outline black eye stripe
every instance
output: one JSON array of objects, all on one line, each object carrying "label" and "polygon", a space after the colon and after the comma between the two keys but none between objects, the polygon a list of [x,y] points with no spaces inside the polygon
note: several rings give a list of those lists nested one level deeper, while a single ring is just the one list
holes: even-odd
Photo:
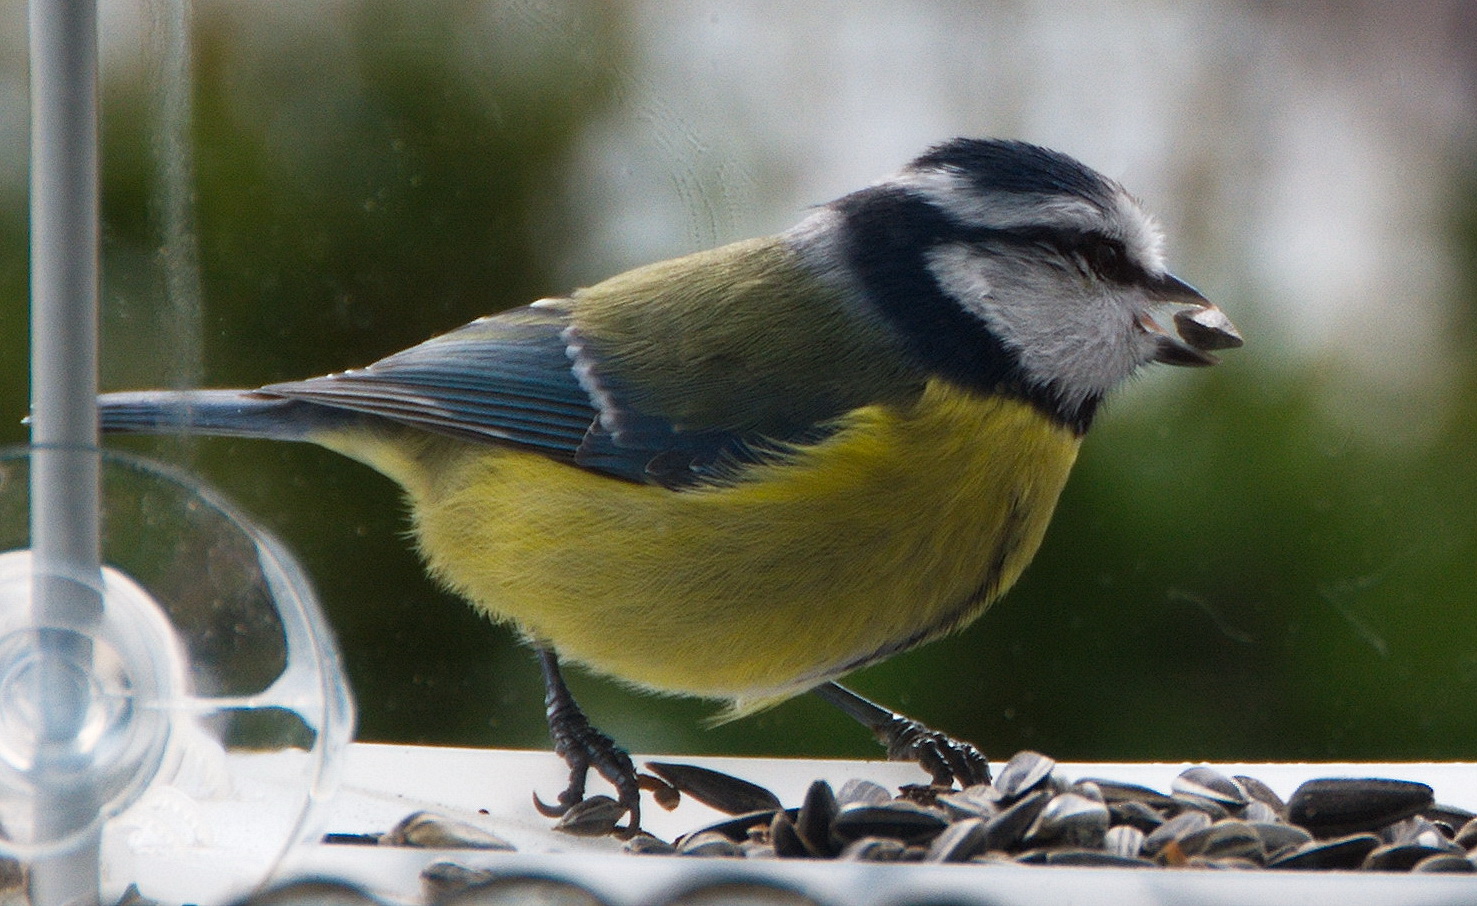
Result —
[{"label": "black eye stripe", "polygon": [[1123,283],[1132,282],[1143,273],[1130,263],[1125,249],[1121,243],[1115,240],[1102,238],[1090,245],[1085,254],[1086,260],[1100,278]]},{"label": "black eye stripe", "polygon": [[1101,279],[1127,284],[1148,282],[1150,277],[1144,269],[1131,260],[1122,242],[1097,233],[1047,228],[1024,228],[1012,229],[970,228],[961,231],[960,238],[969,242],[1051,248],[1064,258],[1080,261]]}]

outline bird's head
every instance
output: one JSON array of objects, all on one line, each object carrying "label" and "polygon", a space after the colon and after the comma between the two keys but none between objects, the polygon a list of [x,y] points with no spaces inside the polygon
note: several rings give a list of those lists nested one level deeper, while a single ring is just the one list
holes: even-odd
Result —
[{"label": "bird's head", "polygon": [[1241,345],[1241,337],[1223,313],[1191,286],[1166,271],[1157,224],[1124,188],[1065,154],[1015,141],[956,139],[929,150],[891,178],[834,202],[824,213],[856,285],[939,371],[953,379],[1021,392],[1083,429],[1103,395],[1145,364],[1208,365],[1217,361],[1211,351]]}]

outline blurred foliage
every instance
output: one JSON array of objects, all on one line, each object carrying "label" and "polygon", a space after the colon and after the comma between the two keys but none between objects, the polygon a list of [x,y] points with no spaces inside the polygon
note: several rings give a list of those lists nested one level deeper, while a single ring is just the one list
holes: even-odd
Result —
[{"label": "blurred foliage", "polygon": [[[1328,413],[1323,392],[1343,377],[1317,364],[1266,366],[1256,334],[1221,369],[1128,388],[1092,433],[1041,554],[1018,588],[971,630],[858,675],[858,689],[1004,755],[1027,745],[1066,759],[1432,759],[1477,757],[1477,626],[1470,617],[1477,544],[1477,371],[1469,362],[1440,397],[1410,405],[1442,408],[1434,432],[1403,439],[1352,429]],[[194,133],[206,384],[252,385],[360,365],[478,316],[567,288],[549,283],[561,253],[579,243],[578,212],[562,202],[576,143],[592,121],[622,113],[617,89],[628,43],[615,4],[565,4],[556,15],[528,5],[494,17],[483,4],[370,1],[284,6],[196,3]],[[120,443],[190,464],[290,544],[316,579],[346,655],[366,739],[544,747],[540,685],[531,659],[510,637],[428,583],[403,536],[406,528],[394,488],[368,470],[313,448],[231,441],[128,440]],[[158,250],[157,151],[143,70],[110,76],[105,94],[105,385],[158,385],[172,374]],[[637,749],[874,756],[870,741],[820,704],[802,699],[736,724],[704,729],[712,704],[641,697],[606,681],[577,675],[571,681],[598,723]],[[7,323],[21,324],[25,303],[25,231],[18,201],[0,219],[0,297]],[[0,336],[0,407],[13,414],[24,410],[24,346],[13,329]],[[1452,343],[1468,349],[1477,331],[1477,272],[1465,273]],[[1453,235],[1477,261],[1477,196],[1468,185],[1454,206]],[[24,439],[13,418],[4,418],[4,441]]]}]

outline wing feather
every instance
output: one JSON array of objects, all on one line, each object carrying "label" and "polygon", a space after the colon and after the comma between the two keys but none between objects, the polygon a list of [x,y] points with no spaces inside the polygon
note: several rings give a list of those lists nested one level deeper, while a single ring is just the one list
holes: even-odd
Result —
[{"label": "wing feather", "polygon": [[857,316],[840,290],[817,287],[788,245],[774,239],[745,242],[631,271],[563,299],[549,299],[479,320],[357,370],[261,388],[271,394],[370,415],[476,442],[511,445],[618,478],[680,489],[741,480],[745,467],[824,439],[838,418],[860,405],[909,400],[921,390],[923,379],[876,320]]}]

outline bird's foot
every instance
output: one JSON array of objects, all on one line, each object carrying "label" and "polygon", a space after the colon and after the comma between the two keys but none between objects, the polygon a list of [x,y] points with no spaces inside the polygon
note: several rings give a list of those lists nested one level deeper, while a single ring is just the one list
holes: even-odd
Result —
[{"label": "bird's foot", "polygon": [[640,781],[630,755],[607,735],[592,726],[580,716],[580,722],[565,722],[556,728],[550,725],[555,744],[555,752],[563,758],[570,770],[569,784],[553,804],[543,802],[535,792],[534,807],[546,817],[562,818],[585,799],[586,778],[592,768],[616,789],[618,803],[630,818],[625,825],[613,824],[609,832],[626,839],[640,831]]},{"label": "bird's foot", "polygon": [[562,680],[554,654],[546,649],[538,649],[547,689],[546,701],[548,722],[555,751],[570,768],[569,784],[553,804],[545,803],[534,793],[534,808],[547,817],[562,818],[585,799],[587,774],[592,768],[616,789],[616,800],[630,819],[625,825],[612,824],[610,832],[624,839],[634,835],[640,831],[640,780],[629,753],[606,734],[591,725]]},{"label": "bird's foot", "polygon": [[835,683],[825,683],[811,691],[870,729],[886,749],[890,760],[915,761],[932,776],[933,784],[950,787],[956,781],[961,787],[990,782],[989,761],[974,745],[931,729],[917,721],[878,705]]},{"label": "bird's foot", "polygon": [[900,761],[915,761],[932,776],[932,783],[942,786],[949,786],[956,782],[962,787],[989,782],[991,776],[988,760],[973,744],[959,740],[902,715],[895,714],[883,727],[873,729],[876,737],[886,748],[889,760]]}]

